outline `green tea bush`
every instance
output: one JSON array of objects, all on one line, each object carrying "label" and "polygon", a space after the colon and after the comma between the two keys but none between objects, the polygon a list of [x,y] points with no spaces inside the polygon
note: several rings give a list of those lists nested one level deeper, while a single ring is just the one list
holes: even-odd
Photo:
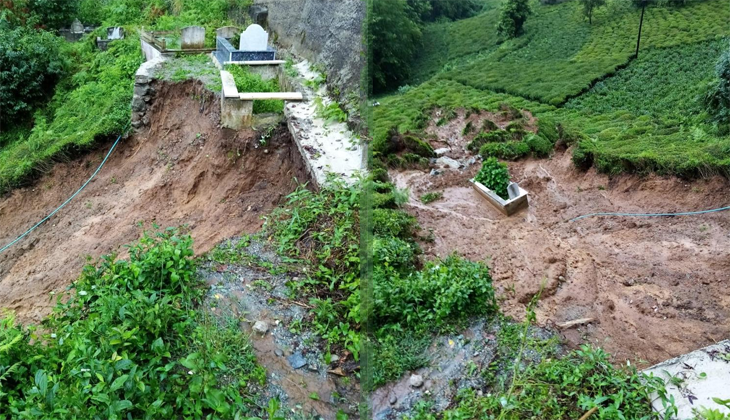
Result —
[{"label": "green tea bush", "polygon": [[730,133],[730,50],[726,50],[722,55],[715,68],[715,73],[718,79],[711,84],[704,98],[704,104],[713,121],[719,128],[722,133],[726,134]]},{"label": "green tea bush", "polygon": [[378,325],[398,324],[411,330],[424,331],[439,328],[474,315],[486,315],[496,312],[497,305],[488,268],[484,264],[468,261],[451,255],[444,260],[427,263],[423,270],[406,274],[401,274],[387,266],[376,266],[373,274],[375,319]]},{"label": "green tea bush", "polygon": [[552,119],[548,118],[540,118],[537,122],[538,131],[536,132],[540,135],[544,137],[552,143],[554,144],[560,138],[559,131],[558,127]]},{"label": "green tea bush", "polygon": [[552,153],[554,145],[546,138],[540,134],[536,134],[530,133],[525,137],[524,142],[529,148],[533,155],[536,157],[542,158],[547,157]]},{"label": "green tea bush", "polygon": [[197,277],[191,237],[169,229],[154,236],[146,235],[136,244],[130,247],[128,261],[118,260],[112,255],[84,268],[82,276],[74,283],[68,300],[59,299],[53,313],[44,323],[42,329],[15,327],[10,317],[0,322],[0,376],[3,386],[0,395],[0,418],[41,419],[209,418],[214,419],[256,414],[244,400],[244,396],[262,384],[266,374],[257,365],[250,346],[236,324],[230,327],[211,325],[196,309],[207,289]]},{"label": "green tea bush", "polygon": [[[636,42],[635,36],[640,12],[626,2],[616,2],[595,12],[592,26],[581,17],[579,2],[566,2],[553,6],[535,5],[534,14],[524,27],[531,37],[521,37],[498,46],[492,38],[482,36],[482,31],[462,32],[452,28],[458,25],[470,25],[469,19],[453,23],[441,43],[448,45],[463,43],[470,46],[470,55],[466,57],[455,54],[441,76],[479,89],[503,92],[555,105],[559,105],[579,94],[593,82],[613,73],[632,59]],[[652,7],[647,10],[642,37],[642,49],[687,45],[730,35],[730,28],[719,24],[722,19],[730,19],[730,11],[722,0],[710,0],[703,2],[693,2],[682,8]],[[481,21],[487,21],[487,15],[495,12],[487,11]],[[443,58],[429,58],[440,62]]]},{"label": "green tea bush", "polygon": [[417,223],[414,217],[405,212],[386,208],[378,208],[375,205],[372,215],[373,228],[376,235],[394,237],[402,239],[408,239],[414,236],[417,231]]},{"label": "green tea bush", "polygon": [[467,150],[474,152],[478,152],[480,148],[484,145],[488,143],[502,143],[511,140],[511,136],[507,131],[498,129],[498,130],[487,132],[481,132],[475,136],[471,142],[467,144]]},{"label": "green tea bush", "polygon": [[49,32],[21,27],[11,29],[0,21],[0,110],[0,123],[5,127],[21,119],[26,119],[36,106],[53,96],[53,91],[56,84],[64,74],[68,65],[61,53],[62,39],[55,36]]},{"label": "green tea bush", "polygon": [[[279,87],[278,82],[275,78],[264,82],[260,75],[252,73],[246,66],[232,65],[227,65],[225,69],[232,74],[238,91],[242,93],[247,92],[279,92]],[[284,102],[280,100],[255,100],[253,107],[254,114],[261,113],[283,113]]]},{"label": "green tea bush", "polygon": [[507,187],[509,186],[510,178],[508,169],[506,164],[499,162],[495,157],[487,157],[484,161],[480,170],[475,177],[474,180],[480,183],[491,190],[504,199],[508,199]]},{"label": "green tea bush", "polygon": [[503,143],[488,143],[483,145],[479,150],[479,154],[484,158],[494,157],[507,160],[517,160],[528,155],[530,152],[530,147],[526,142],[520,141],[511,141]]}]

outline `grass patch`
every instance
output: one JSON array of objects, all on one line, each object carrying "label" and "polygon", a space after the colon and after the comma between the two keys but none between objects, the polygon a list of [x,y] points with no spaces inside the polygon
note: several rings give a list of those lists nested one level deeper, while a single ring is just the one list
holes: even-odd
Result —
[{"label": "grass patch", "polygon": [[[273,79],[264,81],[260,75],[251,72],[247,66],[232,65],[228,65],[224,68],[231,73],[234,79],[238,91],[242,93],[255,92],[279,92],[278,79]],[[253,110],[254,114],[265,113],[283,113],[284,101],[280,100],[254,100]]]}]

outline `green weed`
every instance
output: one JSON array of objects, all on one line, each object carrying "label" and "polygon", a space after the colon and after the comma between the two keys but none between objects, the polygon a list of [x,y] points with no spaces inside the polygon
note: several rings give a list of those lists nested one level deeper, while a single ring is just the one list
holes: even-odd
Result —
[{"label": "green weed", "polygon": [[437,192],[431,192],[423,194],[420,198],[421,200],[424,204],[428,204],[432,202],[437,201],[443,198],[443,193],[439,191]]}]

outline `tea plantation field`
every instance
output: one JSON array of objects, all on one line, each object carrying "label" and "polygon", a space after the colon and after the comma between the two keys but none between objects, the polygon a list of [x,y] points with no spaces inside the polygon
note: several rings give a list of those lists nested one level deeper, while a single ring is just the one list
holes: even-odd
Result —
[{"label": "tea plantation field", "polygon": [[[553,121],[571,135],[568,141],[574,144],[574,162],[581,167],[594,166],[602,172],[654,172],[690,177],[704,176],[717,173],[730,174],[730,137],[720,133],[709,122],[700,100],[715,77],[715,64],[723,51],[730,48],[730,8],[724,0],[694,1],[683,7],[647,7],[639,59],[633,59],[640,12],[627,1],[610,1],[594,15],[592,26],[583,15],[578,1],[572,0],[556,5],[543,5],[533,1],[533,14],[527,21],[524,36],[498,44],[495,28],[499,13],[499,2],[487,1],[485,11],[478,16],[450,23],[427,26],[424,32],[426,43],[412,87],[397,94],[379,99],[381,106],[374,110],[373,136],[383,137],[391,127],[398,127],[401,132],[420,130],[429,111],[434,108],[474,108],[496,110],[501,102],[532,111],[535,116]],[[417,85],[418,77],[427,78],[424,83]]]},{"label": "tea plantation field", "polygon": [[[488,89],[518,95],[556,105],[583,91],[591,82],[615,71],[630,60],[635,50],[640,12],[627,1],[612,1],[595,13],[592,24],[584,17],[579,1],[570,1],[556,5],[533,4],[533,15],[528,19],[523,36],[499,44],[496,27],[499,16],[499,0],[486,2],[486,11],[475,17],[456,22],[429,26],[424,31],[424,52],[414,67],[414,82],[419,82],[440,70],[444,72],[444,77],[481,89]],[[642,36],[642,49],[690,44],[730,35],[730,7],[722,0],[708,0],[703,2],[694,2],[684,7],[649,7],[646,11]]]}]

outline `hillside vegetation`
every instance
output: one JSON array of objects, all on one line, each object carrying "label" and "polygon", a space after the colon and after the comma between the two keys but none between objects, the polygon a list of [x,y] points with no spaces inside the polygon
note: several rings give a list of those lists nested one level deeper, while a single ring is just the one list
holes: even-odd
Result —
[{"label": "hillside vegetation", "polygon": [[[432,24],[424,29],[425,47],[415,66],[420,69],[412,80],[412,85],[379,100],[382,105],[374,110],[374,136],[376,143],[384,138],[390,128],[397,127],[400,132],[421,130],[432,108],[496,110],[501,103],[529,110],[537,117],[557,122],[568,144],[574,144],[574,162],[584,168],[594,165],[602,172],[655,172],[692,177],[728,172],[730,168],[730,139],[709,118],[701,100],[716,78],[715,65],[723,51],[728,49],[730,9],[724,1],[712,0],[690,2],[684,6],[652,5],[646,8],[639,57],[634,59],[640,11],[629,2],[614,0],[596,11],[591,25],[582,13],[580,3],[575,0],[553,5],[532,2],[533,15],[527,21],[523,35],[506,41],[497,37],[495,26],[499,18],[499,0],[488,1],[483,12],[476,16],[455,22]],[[430,75],[431,79],[416,86],[416,82]]]},{"label": "hillside vegetation", "polygon": [[[233,24],[228,15],[229,10],[237,10],[250,4],[250,0],[216,0],[212,1],[194,0],[145,2],[138,0],[106,0],[99,2],[64,0],[59,2],[78,12],[85,24],[98,24],[99,28],[76,43],[70,43],[55,35],[53,31],[35,27],[38,18],[34,15],[21,19],[5,10],[0,16],[0,35],[6,31],[32,31],[42,34],[36,37],[26,37],[28,42],[51,39],[55,42],[45,44],[44,48],[56,47],[62,71],[53,73],[58,80],[57,86],[48,85],[40,95],[46,100],[37,100],[22,108],[23,114],[4,124],[0,133],[0,194],[31,180],[39,173],[47,171],[55,160],[65,159],[94,145],[97,141],[121,134],[131,119],[131,103],[135,72],[143,60],[139,45],[138,30],[142,25],[149,29],[172,30],[191,25],[206,26],[207,42],[212,46],[215,27]],[[124,26],[126,33],[126,39],[111,43],[108,51],[99,51],[94,44],[94,38],[104,35],[108,26]],[[13,59],[24,60],[20,58],[11,57],[0,63],[2,78],[16,78]],[[53,20],[68,24],[70,13]],[[38,44],[27,48],[41,48]]]}]

